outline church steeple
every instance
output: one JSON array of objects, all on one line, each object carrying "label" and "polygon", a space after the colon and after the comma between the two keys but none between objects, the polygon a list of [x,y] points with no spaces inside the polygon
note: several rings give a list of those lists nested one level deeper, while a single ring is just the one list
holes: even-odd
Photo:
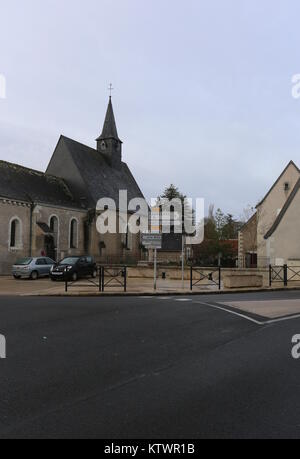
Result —
[{"label": "church steeple", "polygon": [[116,125],[113,108],[111,95],[110,97],[107,110],[103,128],[101,135],[96,139],[97,143],[97,150],[106,155],[110,162],[113,167],[117,167],[121,165],[122,155],[122,142],[119,138]]}]

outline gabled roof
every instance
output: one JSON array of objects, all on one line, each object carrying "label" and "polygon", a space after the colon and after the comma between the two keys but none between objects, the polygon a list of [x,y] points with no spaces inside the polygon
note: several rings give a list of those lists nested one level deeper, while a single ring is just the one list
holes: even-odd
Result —
[{"label": "gabled roof", "polygon": [[300,177],[293,189],[281,211],[270,229],[263,238],[267,239],[272,236],[272,235],[279,225],[284,216],[292,202],[296,195],[300,187]]},{"label": "gabled roof", "polygon": [[113,139],[117,140],[121,142],[118,135],[115,119],[114,114],[111,97],[110,97],[106,115],[102,133],[98,138],[97,141],[102,140],[109,139]]},{"label": "gabled roof", "polygon": [[18,200],[25,202],[37,202],[47,204],[74,208],[78,208],[79,204],[75,200],[66,183],[61,179],[51,175],[47,175],[42,172],[27,168],[14,164],[3,161],[0,161],[0,197]]},{"label": "gabled roof", "polygon": [[275,182],[263,199],[257,204],[256,208],[258,207],[265,201],[272,191],[283,176],[287,170],[291,165],[294,166],[299,173],[300,175],[300,170],[297,166],[293,161],[290,161],[286,167]]},{"label": "gabled roof", "polygon": [[255,212],[249,219],[246,223],[244,223],[242,227],[240,229],[241,233],[249,224],[251,224],[254,219],[257,219],[257,212]]},{"label": "gabled roof", "polygon": [[[113,199],[117,204],[119,201],[119,190],[127,190],[128,194],[128,200],[136,198],[144,198],[143,194],[125,162],[121,162],[121,168],[114,168],[110,163],[108,158],[103,154],[97,150],[66,137],[62,136],[61,139],[64,143],[85,185],[85,194],[88,200],[89,207],[95,207],[99,199],[106,197]],[[55,154],[60,155],[59,146]],[[55,161],[54,157],[51,161]]]}]

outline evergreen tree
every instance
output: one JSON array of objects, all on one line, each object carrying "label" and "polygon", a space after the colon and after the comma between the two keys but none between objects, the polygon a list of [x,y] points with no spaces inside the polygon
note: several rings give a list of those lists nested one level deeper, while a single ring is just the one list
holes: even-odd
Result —
[{"label": "evergreen tree", "polygon": [[171,184],[170,186],[166,188],[164,192],[160,197],[160,199],[166,199],[169,201],[171,201],[173,199],[178,199],[178,198],[184,201],[185,197],[174,184]]},{"label": "evergreen tree", "polygon": [[185,235],[185,229],[184,225],[185,217],[185,212],[187,208],[187,211],[188,215],[191,215],[191,218],[187,217],[185,218],[189,218],[189,225],[195,223],[194,214],[195,214],[194,209],[191,209],[188,204],[185,203],[186,195],[185,195],[179,191],[178,187],[177,187],[173,184],[170,185],[170,186],[166,188],[162,195],[157,199],[160,200],[166,200],[171,201],[174,199],[180,199],[182,203],[182,230]]}]

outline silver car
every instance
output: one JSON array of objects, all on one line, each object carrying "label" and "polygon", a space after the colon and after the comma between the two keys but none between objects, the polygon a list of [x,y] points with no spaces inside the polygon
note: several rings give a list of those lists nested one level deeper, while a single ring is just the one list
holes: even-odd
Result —
[{"label": "silver car", "polygon": [[51,268],[56,264],[53,260],[47,257],[27,257],[29,258],[24,258],[17,261],[14,265],[12,269],[12,274],[15,279],[25,278],[29,278],[36,281],[40,277],[44,277],[49,276]]}]

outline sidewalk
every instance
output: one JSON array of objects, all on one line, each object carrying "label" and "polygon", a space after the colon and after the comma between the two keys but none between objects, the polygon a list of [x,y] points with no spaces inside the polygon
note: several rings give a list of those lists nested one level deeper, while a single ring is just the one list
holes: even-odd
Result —
[{"label": "sidewalk", "polygon": [[157,283],[157,290],[154,291],[152,279],[128,278],[127,293],[124,293],[124,289],[122,286],[106,287],[104,293],[99,292],[99,287],[84,279],[73,285],[69,285],[68,293],[65,292],[65,284],[62,282],[53,282],[49,279],[40,279],[36,281],[26,280],[16,280],[8,276],[4,276],[0,278],[0,296],[93,296],[126,295],[130,296],[157,295],[186,295],[239,293],[286,290],[296,290],[300,289],[300,283],[296,283],[291,286],[284,288],[281,283],[277,284],[271,288],[265,287],[262,289],[255,288],[235,289],[223,289],[220,291],[214,286],[196,286],[191,293],[189,280],[184,282],[185,287],[183,290],[181,280],[159,279]]},{"label": "sidewalk", "polygon": [[[16,280],[8,276],[4,276],[0,278],[0,296],[21,295],[64,295],[100,295],[97,279],[94,285],[89,279],[81,279],[75,284],[69,284],[67,294],[65,292],[65,282],[53,282],[49,279],[40,279],[36,281],[27,280]],[[129,278],[127,285],[127,294],[154,294],[153,279]],[[177,293],[190,291],[190,282],[185,280],[185,289],[182,291],[182,282],[177,280],[160,280],[157,281],[157,292],[164,293]],[[105,294],[124,294],[124,288],[120,285],[105,287]],[[206,287],[205,291],[215,290],[215,288]],[[113,285],[117,284],[114,280]]]}]

